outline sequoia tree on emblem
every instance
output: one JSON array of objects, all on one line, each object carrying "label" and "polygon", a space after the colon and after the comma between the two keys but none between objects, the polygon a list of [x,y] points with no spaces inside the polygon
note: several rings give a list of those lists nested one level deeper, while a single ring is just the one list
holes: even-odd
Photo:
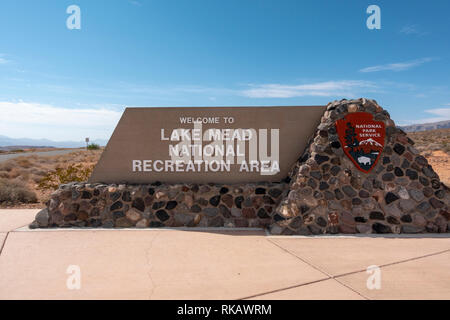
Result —
[{"label": "sequoia tree on emblem", "polygon": [[352,161],[358,169],[366,173],[370,172],[375,166],[384,148],[385,136],[385,125],[383,122],[373,120],[373,116],[369,113],[363,112],[349,113],[345,118],[336,121],[336,126],[339,139],[345,153]]}]

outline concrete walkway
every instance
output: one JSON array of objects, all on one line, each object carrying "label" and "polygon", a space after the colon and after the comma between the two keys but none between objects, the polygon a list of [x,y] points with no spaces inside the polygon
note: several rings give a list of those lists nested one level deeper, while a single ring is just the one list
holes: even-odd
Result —
[{"label": "concrete walkway", "polygon": [[[450,235],[396,236],[277,237],[267,236],[263,230],[216,229],[212,230],[197,229],[183,230],[164,229],[142,230],[131,229],[113,230],[96,229],[82,230],[65,229],[43,230],[30,230],[24,226],[31,222],[37,210],[0,210],[0,299],[450,299]],[[368,289],[367,281],[370,276],[365,270],[372,265],[380,267],[380,289]],[[75,283],[80,283],[80,289],[73,289]],[[79,270],[80,278],[74,278]]]}]

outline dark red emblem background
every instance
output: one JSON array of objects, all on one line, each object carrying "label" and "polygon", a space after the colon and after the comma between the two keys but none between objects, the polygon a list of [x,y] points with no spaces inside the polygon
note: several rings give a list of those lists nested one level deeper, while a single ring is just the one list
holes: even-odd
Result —
[{"label": "dark red emblem background", "polygon": [[365,112],[348,113],[343,119],[336,121],[336,127],[340,142],[345,153],[352,161],[359,170],[366,173],[370,172],[375,166],[383,150],[385,142],[385,125],[383,122],[373,120],[373,115]]}]

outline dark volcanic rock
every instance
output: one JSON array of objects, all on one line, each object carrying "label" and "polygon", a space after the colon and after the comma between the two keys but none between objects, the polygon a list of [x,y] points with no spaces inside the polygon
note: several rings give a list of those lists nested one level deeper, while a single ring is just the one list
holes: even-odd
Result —
[{"label": "dark volcanic rock", "polygon": [[221,196],[220,195],[216,195],[216,196],[211,197],[209,201],[209,202],[211,205],[216,207],[219,204]]},{"label": "dark volcanic rock", "polygon": [[393,193],[392,192],[388,192],[385,197],[386,204],[389,204],[399,199],[399,197]]},{"label": "dark volcanic rock", "polygon": [[392,231],[390,227],[380,223],[374,223],[372,226],[373,231],[375,231],[377,233],[383,234],[392,233]]},{"label": "dark volcanic rock", "polygon": [[132,207],[137,209],[138,210],[142,212],[145,210],[145,204],[142,198],[137,198],[133,201],[132,206]]}]

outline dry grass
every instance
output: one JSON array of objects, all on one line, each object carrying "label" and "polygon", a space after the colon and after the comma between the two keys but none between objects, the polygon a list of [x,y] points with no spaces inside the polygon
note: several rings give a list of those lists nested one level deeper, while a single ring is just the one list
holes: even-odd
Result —
[{"label": "dry grass", "polygon": [[0,203],[6,206],[14,206],[19,204],[36,203],[37,201],[37,197],[36,193],[29,189],[26,184],[22,181],[17,179],[12,179],[0,178]]},{"label": "dry grass", "polygon": [[415,143],[415,147],[419,150],[424,157],[426,157],[429,163],[438,174],[442,182],[448,186],[450,186],[450,129],[439,129],[435,130],[408,133],[408,137],[412,139]]},{"label": "dry grass", "polygon": [[408,137],[412,139],[415,143],[415,147],[422,152],[430,154],[434,151],[441,151],[450,154],[450,129],[438,129],[434,130],[417,132],[408,133]]},{"label": "dry grass", "polygon": [[[47,201],[54,188],[55,183],[49,188],[39,188],[39,184],[46,178],[51,177],[54,181],[55,177],[59,177],[56,172],[67,172],[68,168],[76,166],[83,172],[87,172],[92,169],[97,162],[103,150],[82,150],[71,153],[62,155],[47,157],[33,155],[16,158],[0,163],[0,178],[4,182],[0,184],[0,206],[5,207],[16,206],[21,203],[26,203],[26,207],[41,207]],[[36,195],[34,201],[32,196],[24,197],[16,196],[19,190],[26,191]],[[11,193],[11,199],[7,200],[2,199],[2,194]],[[17,192],[12,190],[10,186],[14,186],[14,188]],[[29,202],[35,202],[33,206]]]}]

